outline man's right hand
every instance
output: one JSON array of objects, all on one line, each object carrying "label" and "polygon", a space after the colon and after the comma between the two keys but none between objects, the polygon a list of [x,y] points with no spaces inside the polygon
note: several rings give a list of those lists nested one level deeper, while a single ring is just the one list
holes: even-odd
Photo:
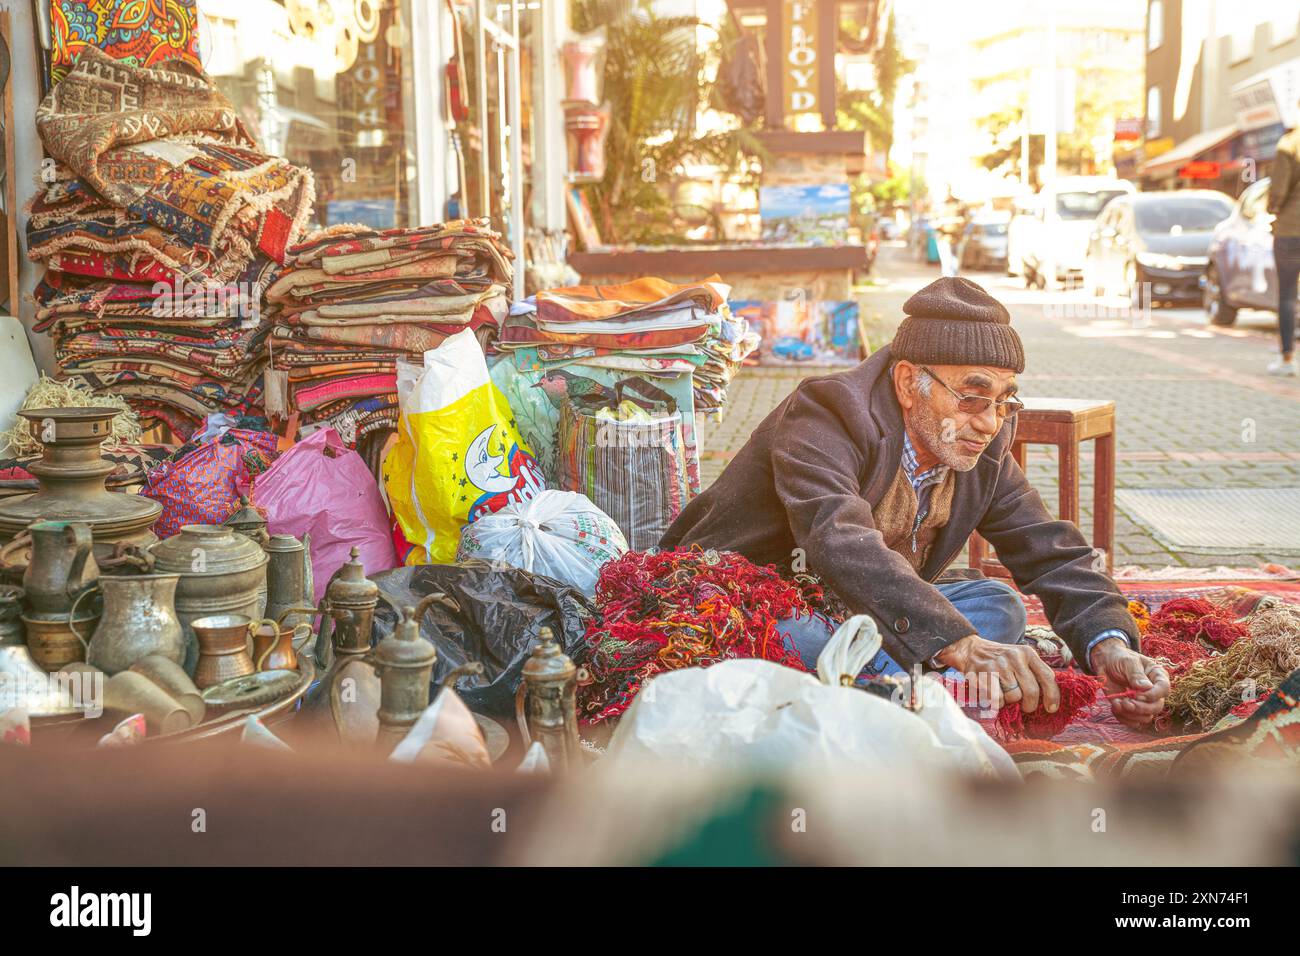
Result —
[{"label": "man's right hand", "polygon": [[1034,712],[1041,704],[1049,714],[1059,709],[1060,694],[1052,671],[1030,644],[1008,645],[986,640],[973,633],[951,644],[935,656],[936,661],[966,674],[988,674],[993,708],[998,709],[1005,703],[1020,703],[1023,711]]}]

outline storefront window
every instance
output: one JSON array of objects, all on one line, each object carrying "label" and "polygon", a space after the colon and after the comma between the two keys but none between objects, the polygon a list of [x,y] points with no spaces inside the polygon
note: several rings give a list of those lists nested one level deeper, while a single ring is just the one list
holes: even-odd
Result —
[{"label": "storefront window", "polygon": [[[526,208],[523,198],[512,194],[515,183],[511,167],[518,144],[521,184],[525,190],[532,159],[532,57],[530,49],[540,5],[500,3],[495,0],[482,0],[473,4],[457,2],[452,5],[457,42],[462,44],[465,75],[464,90],[469,116],[460,126],[452,145],[463,153],[464,175],[463,195],[469,215],[490,217],[495,229],[508,234],[513,210]],[[513,45],[519,44],[519,77],[512,70]],[[517,96],[522,120],[518,123],[511,122]]]},{"label": "storefront window", "polygon": [[379,229],[416,225],[416,168],[414,154],[414,108],[411,72],[411,0],[199,0],[206,34],[205,68],[240,110],[247,126],[258,131],[266,151],[312,169],[316,180],[315,220],[321,225],[356,221]]}]

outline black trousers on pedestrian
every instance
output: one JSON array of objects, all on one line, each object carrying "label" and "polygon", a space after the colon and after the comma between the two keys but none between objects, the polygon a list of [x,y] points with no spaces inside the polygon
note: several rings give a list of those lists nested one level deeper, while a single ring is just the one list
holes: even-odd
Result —
[{"label": "black trousers on pedestrian", "polygon": [[1273,245],[1279,297],[1278,313],[1281,349],[1284,354],[1292,353],[1295,347],[1297,288],[1300,277],[1300,236],[1275,236]]}]

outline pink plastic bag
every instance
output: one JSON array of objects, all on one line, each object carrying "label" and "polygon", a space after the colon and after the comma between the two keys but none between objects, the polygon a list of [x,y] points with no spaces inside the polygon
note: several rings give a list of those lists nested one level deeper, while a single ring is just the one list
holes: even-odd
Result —
[{"label": "pink plastic bag", "polygon": [[346,447],[335,430],[324,427],[284,452],[268,471],[254,479],[254,503],[266,513],[269,534],[311,535],[311,553],[315,598],[318,603],[332,574],[349,559],[350,549],[356,546],[368,576],[399,566],[391,534],[389,517],[375,480],[361,456]]}]

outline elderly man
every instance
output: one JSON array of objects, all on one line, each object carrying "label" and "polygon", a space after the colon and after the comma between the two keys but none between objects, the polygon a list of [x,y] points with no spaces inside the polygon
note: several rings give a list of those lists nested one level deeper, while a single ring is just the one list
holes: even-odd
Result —
[{"label": "elderly man", "polygon": [[[937,581],[975,529],[992,544],[1020,587],[1041,597],[1047,615],[1082,667],[1104,678],[1112,689],[1137,692],[1111,702],[1116,717],[1132,726],[1148,722],[1159,712],[1170,685],[1164,669],[1140,652],[1139,633],[1122,596],[1075,525],[1052,517],[1010,453],[1018,409],[1015,375],[1025,367],[1022,345],[1005,307],[969,279],[943,277],[912,296],[893,342],[851,371],[804,380],[761,424],[715,484],[689,504],[659,542],[663,549],[692,545],[737,551],[759,564],[814,570],[852,613],[869,613],[879,626],[885,648],[871,669],[926,667],[993,676],[993,705],[1018,701],[1025,711],[1058,709],[1060,697],[1052,671],[1023,639],[1026,612],[1012,588],[982,577]],[[784,622],[783,631],[806,663],[812,664],[831,634],[831,623],[817,615],[811,620]]]}]

